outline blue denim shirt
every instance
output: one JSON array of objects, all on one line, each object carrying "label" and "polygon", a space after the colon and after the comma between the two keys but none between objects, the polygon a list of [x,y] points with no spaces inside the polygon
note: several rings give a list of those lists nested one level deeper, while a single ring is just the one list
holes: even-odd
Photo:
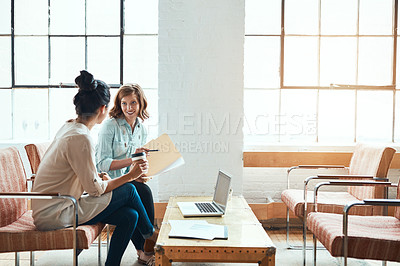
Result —
[{"label": "blue denim shirt", "polygon": [[142,147],[146,142],[147,136],[147,132],[144,126],[137,120],[133,133],[130,126],[124,118],[111,118],[104,121],[100,130],[98,137],[98,142],[96,146],[96,167],[99,172],[107,172],[111,178],[115,178],[121,176],[129,171],[129,167],[110,171],[110,166],[113,160],[124,159],[129,158],[134,153],[136,149]]}]

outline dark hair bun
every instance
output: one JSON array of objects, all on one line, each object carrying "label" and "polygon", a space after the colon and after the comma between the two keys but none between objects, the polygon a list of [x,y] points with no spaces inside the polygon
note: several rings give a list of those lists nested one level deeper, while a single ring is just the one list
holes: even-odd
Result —
[{"label": "dark hair bun", "polygon": [[83,71],[80,71],[80,75],[75,79],[75,83],[79,86],[80,90],[85,90],[90,91],[95,90],[97,86],[97,82],[96,81],[93,77],[93,75],[85,70],[81,70]]},{"label": "dark hair bun", "polygon": [[99,107],[103,105],[107,106],[110,101],[110,89],[108,85],[104,82],[100,80],[95,80],[91,74],[85,70],[80,71],[80,76],[76,77],[75,82],[79,87],[78,93],[74,97],[74,103],[76,112],[78,116],[90,117],[94,115],[97,111]]}]

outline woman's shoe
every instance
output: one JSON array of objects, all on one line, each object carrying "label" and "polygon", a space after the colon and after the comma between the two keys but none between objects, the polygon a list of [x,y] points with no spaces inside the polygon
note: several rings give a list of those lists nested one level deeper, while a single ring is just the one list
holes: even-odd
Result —
[{"label": "woman's shoe", "polygon": [[145,253],[148,254],[154,254],[154,247],[156,243],[159,231],[157,230],[155,230],[152,236],[146,239],[144,244],[144,248],[143,248]]},{"label": "woman's shoe", "polygon": [[149,254],[146,252],[140,251],[142,252],[138,252],[138,262],[143,265],[150,266],[154,266],[155,264],[155,255],[153,254]]}]

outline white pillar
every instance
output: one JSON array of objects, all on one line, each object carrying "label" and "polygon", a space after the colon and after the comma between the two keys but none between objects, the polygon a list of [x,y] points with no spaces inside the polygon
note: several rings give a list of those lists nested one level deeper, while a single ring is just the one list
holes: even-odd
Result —
[{"label": "white pillar", "polygon": [[242,194],[243,144],[243,73],[244,51],[244,0],[159,0],[159,134],[168,133],[181,152],[186,162],[184,166],[158,177],[159,191],[159,200],[164,201],[173,195],[211,195],[216,181],[218,168],[232,174],[234,194]]}]

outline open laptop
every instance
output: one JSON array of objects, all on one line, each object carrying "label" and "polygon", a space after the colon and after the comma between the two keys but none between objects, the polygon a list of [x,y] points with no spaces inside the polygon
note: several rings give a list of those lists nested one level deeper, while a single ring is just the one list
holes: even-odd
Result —
[{"label": "open laptop", "polygon": [[217,181],[212,202],[176,202],[179,208],[184,217],[208,216],[220,216],[224,215],[228,200],[228,198],[231,186],[231,176],[219,170]]}]

